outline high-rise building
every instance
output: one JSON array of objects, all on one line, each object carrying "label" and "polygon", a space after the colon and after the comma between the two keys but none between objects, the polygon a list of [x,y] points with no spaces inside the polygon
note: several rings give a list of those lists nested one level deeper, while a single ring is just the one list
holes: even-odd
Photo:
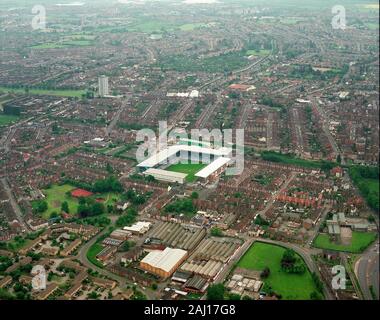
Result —
[{"label": "high-rise building", "polygon": [[102,97],[109,95],[108,77],[104,76],[100,76],[98,80],[99,88],[99,96]]}]

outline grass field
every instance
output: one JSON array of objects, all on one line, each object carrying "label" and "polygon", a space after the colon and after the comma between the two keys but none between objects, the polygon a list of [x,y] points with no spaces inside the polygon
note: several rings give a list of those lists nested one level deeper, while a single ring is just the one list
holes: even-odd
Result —
[{"label": "grass field", "polygon": [[146,20],[144,21],[138,22],[138,23],[130,27],[128,27],[128,31],[137,32],[149,33],[163,31],[169,31],[174,29],[176,25],[167,21],[153,20]]},{"label": "grass field", "polygon": [[379,180],[371,179],[364,179],[364,182],[368,185],[370,192],[374,192],[379,193],[379,186],[380,188]]},{"label": "grass field", "polygon": [[109,205],[113,205],[120,200],[120,195],[116,193],[110,192],[109,193],[97,194],[94,195],[95,198],[99,198],[104,199],[103,205],[104,204],[105,206]]},{"label": "grass field", "polygon": [[101,268],[103,268],[104,267],[102,263],[96,259],[96,255],[101,252],[102,248],[103,249],[102,245],[98,243],[94,243],[89,249],[87,252],[87,259],[93,264]]},{"label": "grass field", "polygon": [[60,214],[61,206],[64,201],[67,201],[69,206],[70,214],[76,214],[78,205],[78,200],[74,198],[66,196],[66,191],[70,191],[75,189],[75,187],[70,185],[65,184],[60,186],[58,185],[54,185],[48,189],[42,190],[45,196],[46,196],[45,200],[46,200],[48,204],[48,208],[43,214],[42,212],[42,217],[48,219],[54,211]]},{"label": "grass field", "polygon": [[333,167],[334,166],[332,162],[317,161],[301,159],[291,155],[287,154],[282,154],[277,152],[271,151],[262,151],[261,154],[262,159],[267,161],[276,162],[305,167],[310,168],[316,168],[321,169],[324,165],[329,164]]},{"label": "grass field", "polygon": [[44,43],[31,47],[34,49],[55,49],[70,48],[81,47],[90,46],[94,45],[95,42],[94,42],[93,38],[81,37],[73,37],[75,38],[71,38],[60,41],[49,43]]},{"label": "grass field", "polygon": [[313,246],[318,248],[338,251],[342,251],[355,253],[359,253],[365,250],[377,237],[376,233],[364,232],[357,232],[353,231],[352,234],[352,240],[351,245],[343,245],[335,243],[330,241],[328,234],[319,234],[315,240]]},{"label": "grass field", "polygon": [[308,270],[302,275],[287,273],[281,270],[281,259],[285,250],[285,248],[275,245],[268,244],[260,242],[255,242],[240,260],[238,266],[246,269],[257,270],[262,270],[266,267],[269,267],[270,271],[270,275],[265,281],[266,284],[272,287],[273,291],[282,295],[282,299],[291,300],[306,300],[310,299],[310,294],[317,290],[315,286],[310,273]]},{"label": "grass field", "polygon": [[201,164],[203,163],[197,164],[185,164],[180,163],[169,166],[166,170],[170,171],[183,173],[187,174],[186,179],[187,182],[194,182],[196,179],[195,174],[208,165],[204,164]]},{"label": "grass field", "polygon": [[8,242],[7,247],[7,249],[12,250],[10,251],[16,252],[25,247],[31,242],[31,240],[23,238],[21,240],[17,241],[14,239]]},{"label": "grass field", "polygon": [[18,121],[19,119],[19,117],[18,116],[8,115],[0,114],[0,126],[7,125]]},{"label": "grass field", "polygon": [[263,57],[269,55],[271,51],[270,50],[266,50],[262,49],[263,50],[247,50],[246,53],[247,56],[254,56]]},{"label": "grass field", "polygon": [[[29,94],[34,95],[48,95],[55,96],[70,97],[74,97],[81,98],[82,94],[85,94],[85,90],[58,90],[38,89],[29,89]],[[26,94],[25,90],[24,88],[20,88],[16,89],[12,88],[0,87],[0,92],[9,92],[13,93]]]},{"label": "grass field", "polygon": [[212,23],[189,23],[187,24],[181,25],[179,28],[183,31],[191,31],[202,28],[207,28],[213,25]]},{"label": "grass field", "polygon": [[378,30],[379,28],[379,24],[377,23],[372,22],[368,22],[364,24],[368,29],[373,30]]},{"label": "grass field", "polygon": [[[48,219],[54,211],[58,213],[62,212],[61,211],[61,206],[64,201],[67,201],[69,206],[70,214],[74,215],[77,213],[78,203],[78,199],[71,197],[66,196],[66,192],[76,189],[76,187],[70,185],[64,184],[66,185],[54,185],[48,189],[42,190],[46,197],[45,199],[48,204],[48,209],[42,213],[42,218]],[[103,199],[104,206],[110,205],[114,205],[120,199],[120,195],[116,193],[110,192],[99,194],[94,194],[92,197],[96,199]]]}]

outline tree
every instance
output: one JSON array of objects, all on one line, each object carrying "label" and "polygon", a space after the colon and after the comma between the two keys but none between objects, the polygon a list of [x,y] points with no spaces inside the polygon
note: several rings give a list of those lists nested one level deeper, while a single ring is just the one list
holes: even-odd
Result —
[{"label": "tree", "polygon": [[107,162],[106,169],[108,173],[113,173],[114,171],[114,170],[110,164],[108,163]]},{"label": "tree", "polygon": [[42,200],[38,200],[32,204],[34,213],[41,213],[45,212],[48,208],[48,205],[46,201]]},{"label": "tree", "polygon": [[281,268],[286,272],[290,273],[301,274],[305,272],[306,268],[302,261],[296,254],[293,249],[286,249],[281,260]]},{"label": "tree", "polygon": [[132,224],[135,220],[138,214],[138,213],[135,209],[131,208],[128,208],[126,214],[119,217],[116,222],[116,226],[119,227],[123,227],[127,225]]},{"label": "tree", "polygon": [[286,249],[281,260],[281,265],[284,266],[289,266],[294,264],[296,260],[296,256],[294,250],[290,249]]},{"label": "tree", "polygon": [[310,299],[313,300],[322,300],[322,298],[321,294],[315,291],[313,291],[310,295]]},{"label": "tree", "polygon": [[311,273],[312,279],[318,291],[318,292],[322,293],[323,291],[323,287],[324,289],[323,283],[315,272]]},{"label": "tree", "polygon": [[210,285],[207,290],[207,300],[224,300],[224,298],[225,288],[223,284],[213,284],[215,285]]},{"label": "tree", "polygon": [[216,227],[212,227],[210,232],[212,236],[220,237],[224,235],[223,234],[222,230]]},{"label": "tree", "polygon": [[231,300],[236,300],[234,301],[238,300],[241,300],[241,296],[238,294],[231,293],[228,295],[228,299]]},{"label": "tree", "polygon": [[340,154],[339,153],[336,160],[338,164],[341,164],[342,159]]},{"label": "tree", "polygon": [[254,221],[255,224],[258,225],[264,226],[268,226],[270,223],[263,218],[262,219],[261,215],[257,215],[257,216]]},{"label": "tree", "polygon": [[198,199],[199,197],[199,196],[198,192],[194,191],[193,191],[191,195],[191,198],[194,199]]},{"label": "tree", "polygon": [[268,278],[270,274],[270,270],[269,267],[265,267],[261,273],[260,276],[263,280],[264,279]]},{"label": "tree", "polygon": [[64,201],[61,206],[61,210],[67,213],[68,213],[70,212],[68,202],[66,201]]},{"label": "tree", "polygon": [[96,202],[91,206],[90,215],[93,216],[99,215],[104,213],[105,209],[103,204],[98,202]]},{"label": "tree", "polygon": [[370,223],[374,223],[375,221],[375,217],[372,215],[371,214],[368,218],[368,220]]},{"label": "tree", "polygon": [[99,294],[94,291],[92,291],[92,292],[88,294],[88,298],[91,299],[98,299],[99,295]]},{"label": "tree", "polygon": [[122,245],[120,249],[122,250],[120,251],[129,251],[135,244],[135,242],[131,241],[125,241]]}]

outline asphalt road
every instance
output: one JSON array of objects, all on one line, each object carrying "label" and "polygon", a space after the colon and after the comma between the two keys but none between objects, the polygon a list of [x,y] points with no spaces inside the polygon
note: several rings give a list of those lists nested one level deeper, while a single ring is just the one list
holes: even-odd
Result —
[{"label": "asphalt road", "polygon": [[[111,272],[106,269],[100,268],[90,262],[87,257],[87,252],[91,246],[95,243],[98,238],[105,234],[109,230],[106,228],[82,246],[79,251],[75,258],[79,260],[85,267],[90,268],[107,277],[118,282],[121,288],[126,288],[127,285],[132,286],[135,284],[127,280],[127,278],[119,276]],[[154,292],[150,290],[145,289],[138,285],[139,290],[146,295],[147,299],[154,300],[155,298]]]},{"label": "asphalt road", "polygon": [[372,300],[373,298],[370,290],[370,286],[372,286],[378,300],[379,298],[379,244],[378,239],[375,244],[368,248],[357,261],[354,268],[356,276],[358,280],[365,299],[368,300]]},{"label": "asphalt road", "polygon": [[14,197],[11,189],[6,178],[0,178],[1,182],[3,185],[4,189],[7,194],[14,212],[19,222],[22,226],[24,230],[30,230],[26,223],[24,221],[22,213],[20,208],[15,198]]}]

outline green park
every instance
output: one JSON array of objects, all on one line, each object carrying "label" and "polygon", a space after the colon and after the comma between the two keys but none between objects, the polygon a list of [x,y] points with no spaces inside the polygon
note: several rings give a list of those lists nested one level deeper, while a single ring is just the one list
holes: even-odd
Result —
[{"label": "green park", "polygon": [[359,253],[364,251],[377,237],[376,233],[372,232],[362,232],[352,231],[352,237],[351,244],[347,245],[337,243],[330,239],[329,235],[325,234],[319,234],[314,241],[313,246],[317,248],[331,250],[336,251],[340,251],[354,253]]},{"label": "green park", "polygon": [[317,289],[310,272],[301,257],[297,255],[302,265],[305,266],[305,272],[299,274],[291,273],[284,271],[281,266],[281,261],[286,249],[280,246],[259,242],[255,242],[239,261],[237,265],[238,267],[251,270],[261,271],[268,267],[270,271],[269,276],[264,281],[263,291],[267,291],[270,287],[277,295],[281,295],[281,298],[285,300],[309,300],[312,293],[317,292]]}]

